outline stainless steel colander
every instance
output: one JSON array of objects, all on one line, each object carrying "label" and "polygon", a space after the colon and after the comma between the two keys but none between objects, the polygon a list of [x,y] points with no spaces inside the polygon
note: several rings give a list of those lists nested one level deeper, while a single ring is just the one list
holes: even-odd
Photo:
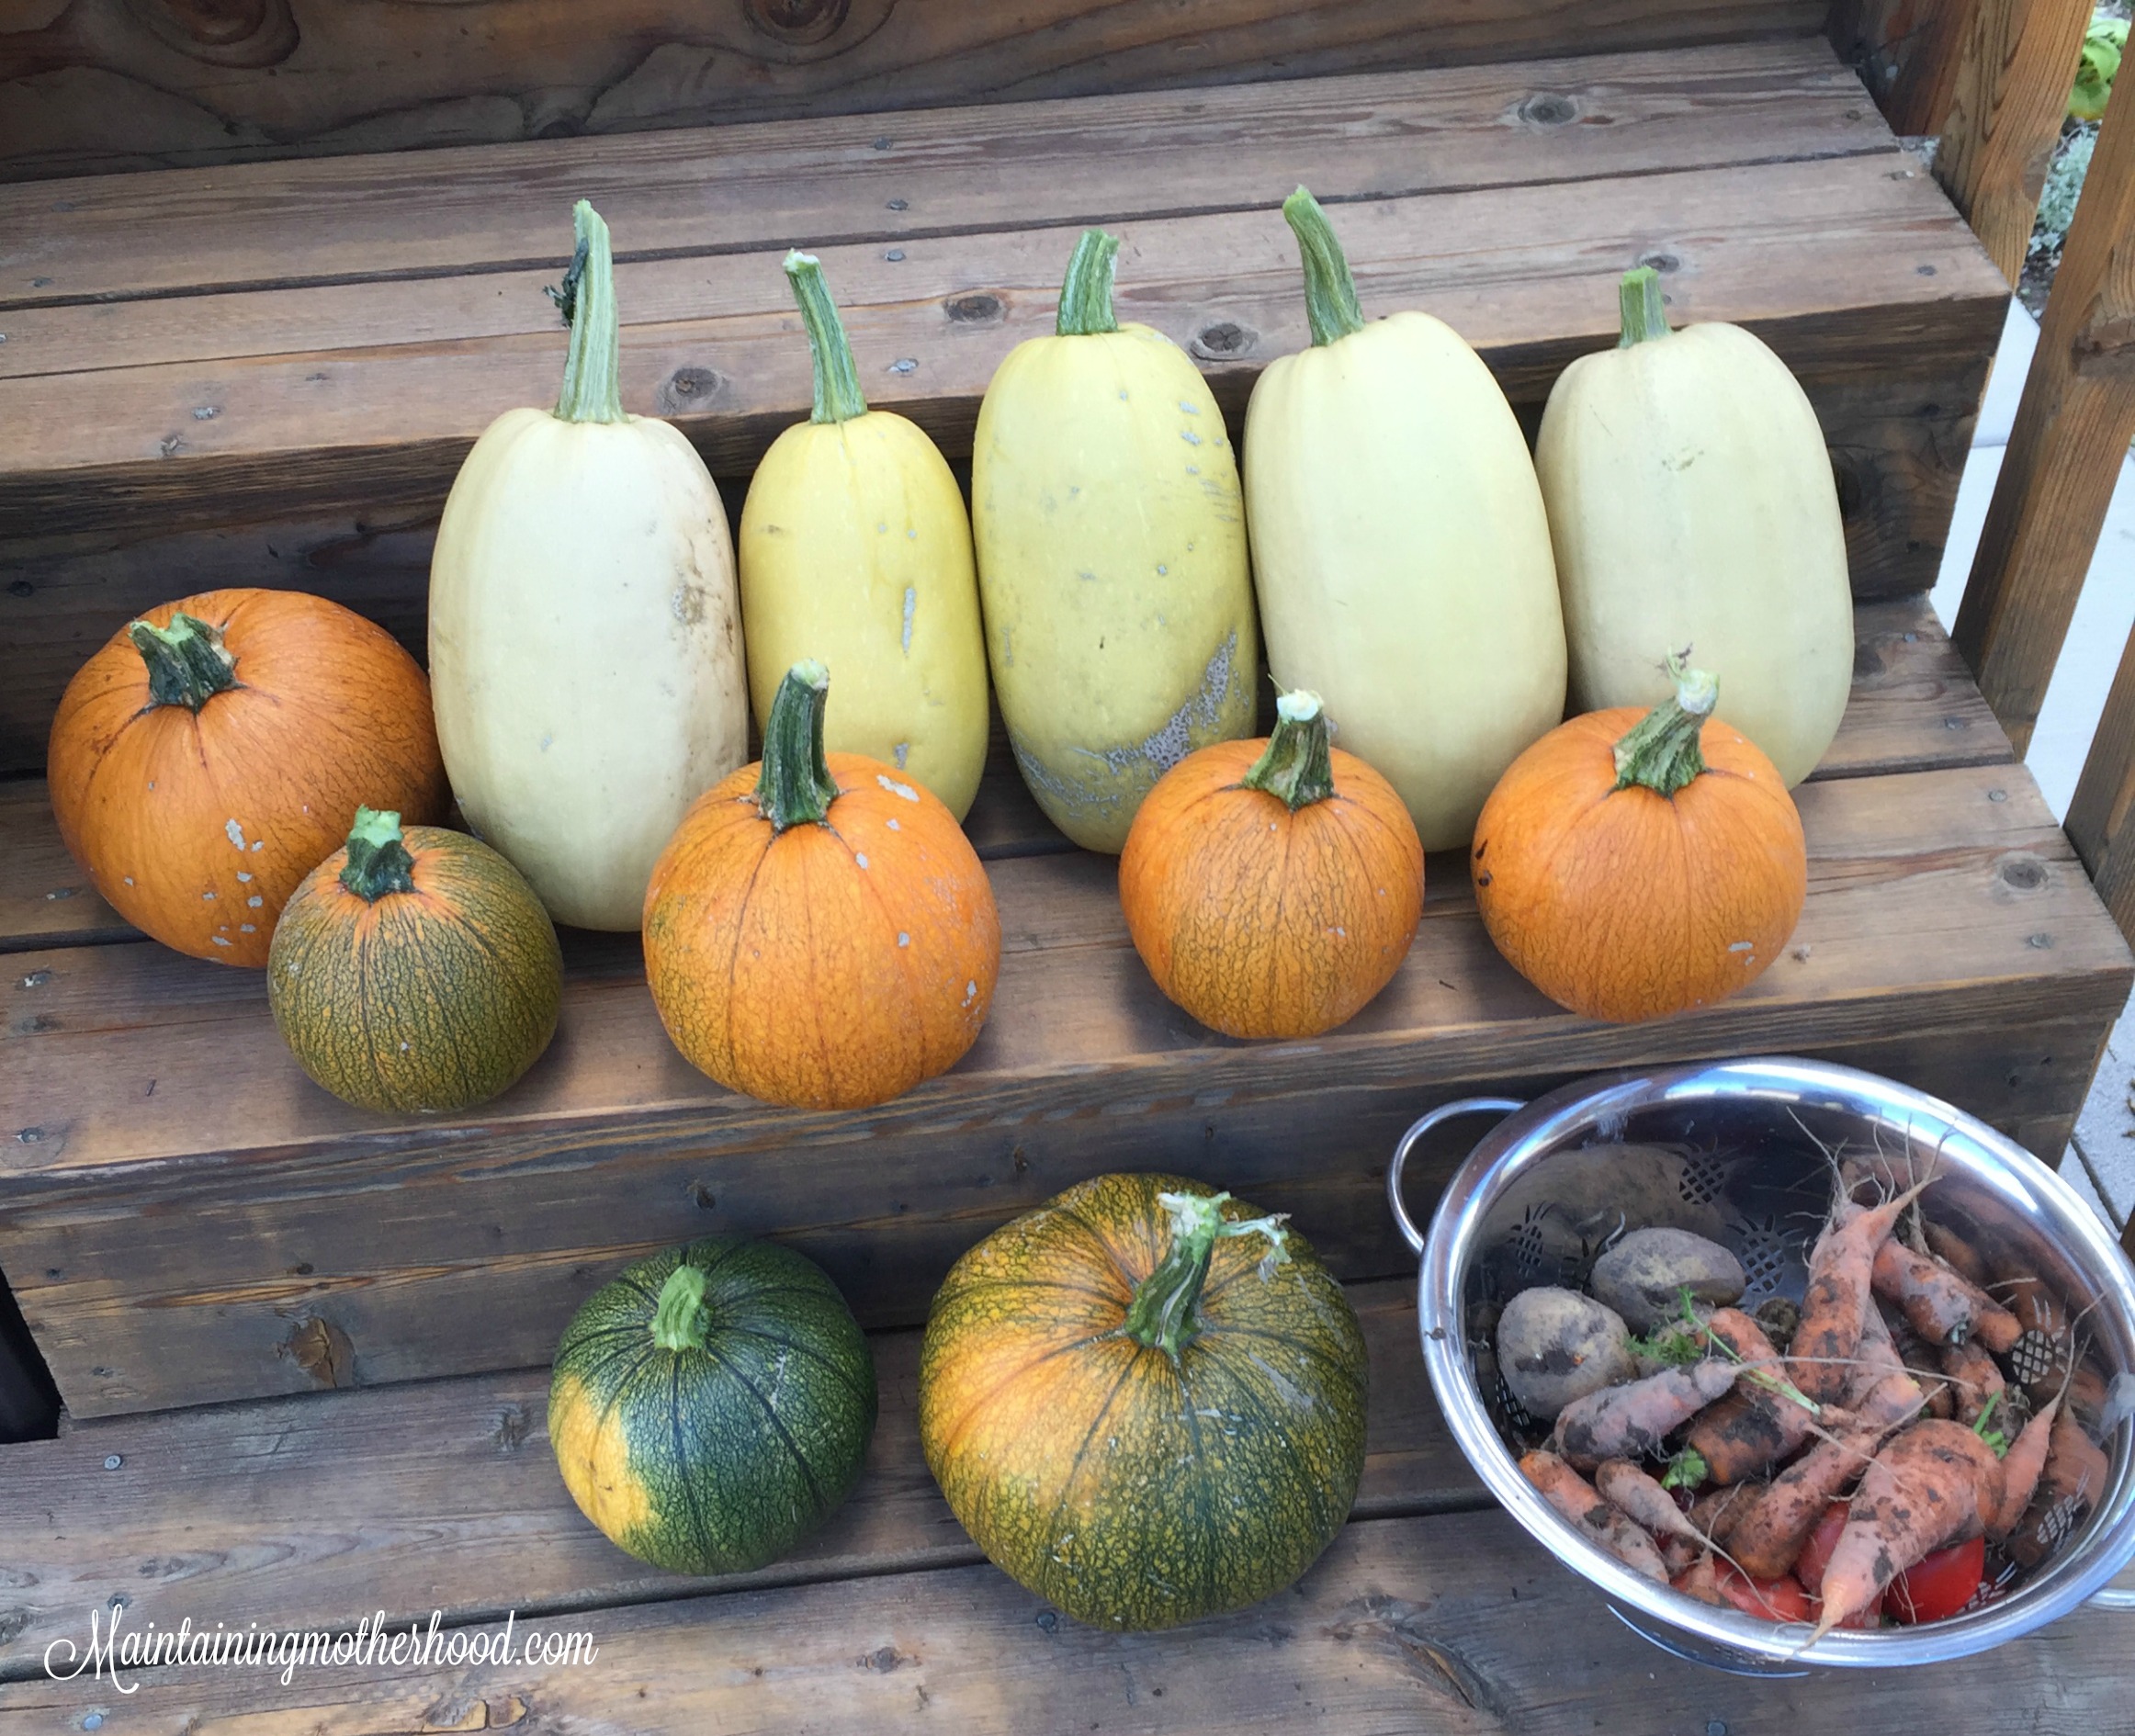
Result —
[{"label": "stainless steel colander", "polygon": [[[2078,1312],[2089,1356],[2106,1381],[2135,1370],[2135,1274],[2103,1226],[2052,1170],[1986,1126],[1943,1102],[1869,1073],[1779,1056],[1582,1081],[1526,1105],[1506,1099],[1466,1099],[1432,1110],[1403,1135],[1388,1175],[1389,1197],[1403,1234],[1420,1256],[1418,1314],[1423,1353],[1440,1406],[1467,1459],[1511,1515],[1564,1562],[1599,1587],[1624,1623],[1665,1649],[1724,1669],[1776,1674],[1811,1663],[1885,1668],[1955,1658],[2006,1642],[2092,1599],[2135,1607],[2135,1595],[2100,1592],[2135,1556],[2135,1454],[2125,1420],[2106,1442],[2112,1474],[2080,1530],[1998,1601],[1949,1620],[1908,1629],[1836,1632],[1805,1649],[1806,1630],[1711,1607],[1645,1579],[1587,1542],[1541,1498],[1519,1471],[1515,1454],[1542,1432],[1511,1398],[1495,1366],[1496,1314],[1511,1294],[1538,1283],[1580,1287],[1597,1256],[1627,1229],[1663,1224],[1697,1232],[1732,1248],[1750,1282],[1744,1306],[1803,1293],[1808,1250],[1833,1201],[1833,1155],[1862,1158],[1894,1178],[1936,1176],[1922,1206],[1989,1257],[2037,1275]],[[1445,1191],[1426,1236],[1410,1219],[1401,1195],[1402,1168],[1420,1138],[1452,1117],[1485,1113],[1505,1117],[1474,1149]],[[2056,1351],[2043,1340],[2014,1353],[2050,1361]]]}]

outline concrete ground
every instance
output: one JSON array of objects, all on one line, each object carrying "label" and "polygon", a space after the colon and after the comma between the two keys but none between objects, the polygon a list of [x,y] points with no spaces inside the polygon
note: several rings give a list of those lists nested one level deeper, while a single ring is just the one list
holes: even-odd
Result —
[{"label": "concrete ground", "polygon": [[[2054,815],[2064,817],[2124,646],[2135,623],[2135,457],[2127,460],[2027,759]],[[2013,302],[1974,437],[1933,603],[1946,627],[1954,622],[2038,336],[2037,321],[2020,305]],[[2117,1230],[2135,1210],[2135,1000],[2130,1000],[2109,1041],[2062,1171]]]}]

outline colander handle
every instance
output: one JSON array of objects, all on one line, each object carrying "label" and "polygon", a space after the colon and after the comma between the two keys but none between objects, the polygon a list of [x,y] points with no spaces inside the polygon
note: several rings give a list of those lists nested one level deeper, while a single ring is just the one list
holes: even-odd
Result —
[{"label": "colander handle", "polygon": [[1403,1237],[1413,1252],[1421,1255],[1427,1239],[1409,1216],[1403,1199],[1402,1186],[1405,1165],[1417,1143],[1442,1122],[1466,1114],[1494,1113],[1501,1116],[1525,1108],[1523,1100],[1489,1097],[1454,1099],[1426,1113],[1408,1128],[1397,1144],[1387,1176],[1388,1201]]},{"label": "colander handle", "polygon": [[2087,1600],[2084,1606],[2110,1610],[2123,1610],[2135,1609],[2135,1590],[2123,1590],[2108,1588],[2095,1595]]}]

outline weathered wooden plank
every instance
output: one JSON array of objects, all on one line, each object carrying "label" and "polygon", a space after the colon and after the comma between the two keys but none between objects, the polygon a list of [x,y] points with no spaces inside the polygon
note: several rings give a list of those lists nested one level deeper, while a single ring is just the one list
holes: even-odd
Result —
[{"label": "weathered wooden plank", "polygon": [[1954,641],[1979,676],[1982,690],[2020,752],[2027,747],[2060,654],[2135,426],[2135,379],[2128,357],[2129,321],[2135,319],[2135,114],[2125,105],[2108,111],[2069,234],[1955,626]]},{"label": "weathered wooden plank", "polygon": [[[1369,309],[1422,306],[1448,319],[1485,354],[1516,400],[1538,401],[1564,363],[1612,333],[1614,277],[1641,257],[1666,263],[1677,317],[1735,319],[1760,329],[1813,388],[1915,379],[1968,411],[1980,362],[1990,353],[2004,290],[1967,230],[1919,172],[1870,156],[1372,201],[1351,206],[1340,221]],[[164,534],[203,524],[440,498],[472,438],[502,408],[552,397],[563,337],[539,292],[543,271],[452,279],[234,294],[197,305],[207,358],[0,381],[0,415],[46,435],[0,479],[0,526],[45,538],[154,523]],[[999,359],[1016,340],[1049,327],[1069,232],[1037,229],[825,250],[871,396],[920,420],[953,452],[966,451],[979,397]],[[745,474],[774,434],[808,411],[809,366],[772,253],[641,262],[619,271],[625,403],[676,419],[721,474]],[[1125,226],[1119,309],[1195,348],[1234,415],[1264,362],[1306,343],[1293,242],[1271,205],[1265,210],[1140,221]],[[145,301],[103,310],[119,319],[175,305]]]},{"label": "weathered wooden plank", "polygon": [[[1856,612],[1857,658],[1854,688],[1839,732],[1813,777],[1857,776],[2007,761],[2014,755],[1944,635],[1924,596],[1861,605]],[[89,886],[58,840],[41,778],[0,782],[0,953],[132,939],[138,936]],[[1012,762],[997,721],[985,775],[965,828],[984,860],[1066,851],[1070,846],[1036,807]]]},{"label": "weathered wooden plank", "polygon": [[2013,287],[2019,276],[2092,9],[2089,0],[1971,0],[1948,114],[1934,164],[1937,176],[1974,226],[1990,255]]},{"label": "weathered wooden plank", "polygon": [[1418,8],[1397,0],[1037,0],[1011,8],[972,6],[956,0],[751,0],[710,7],[685,0],[468,0],[451,6],[349,7],[333,0],[262,0],[248,7],[207,9],[79,0],[73,6],[36,8],[0,39],[0,175],[9,178],[389,150],[1024,97],[1048,97],[1235,80],[1678,45],[1814,31],[1823,10],[1810,0],[1626,0],[1575,7],[1562,0],[1473,0],[1456,8]]},{"label": "weathered wooden plank", "polygon": [[[650,1568],[612,1547],[577,1511],[558,1475],[546,1433],[548,1375],[544,1369],[80,1425],[62,1437],[0,1454],[10,1501],[0,1511],[0,1558],[12,1571],[0,1590],[0,1679],[30,1675],[50,1641],[78,1635],[84,1611],[124,1594],[130,1621],[171,1627],[272,1606],[282,1623],[340,1631],[383,1607],[394,1619],[484,1620],[509,1605],[525,1617],[749,1586],[785,1584],[978,1561],[980,1555],[943,1505],[920,1449],[917,1425],[918,1332],[899,1330],[872,1338],[880,1393],[879,1421],[861,1483],[829,1525],[784,1561],[747,1575],[695,1580]],[[1367,1516],[1447,1509],[1487,1501],[1432,1401],[1417,1345],[1413,1280],[1393,1279],[1352,1288],[1372,1358],[1367,1461],[1355,1511]]]},{"label": "weathered wooden plank", "polygon": [[1903,135],[1939,134],[1953,98],[1975,0],[1836,0],[1826,24],[1826,34],[1840,58],[1856,68],[1895,132]]},{"label": "weathered wooden plank", "polygon": [[550,267],[569,244],[568,198],[587,197],[608,217],[621,261],[934,236],[1039,223],[1061,226],[1236,208],[1302,179],[1329,201],[1891,151],[1892,138],[1825,42],[1810,39],[1418,72],[1385,73],[1059,101],[658,132],[0,186],[0,310],[316,283]]},{"label": "weathered wooden plank", "polygon": [[[2125,1728],[2124,1638],[2116,1613],[2085,1609],[1998,1651],[1903,1673],[1811,1672],[1796,1679],[1738,1678],[1659,1652],[1622,1629],[1599,1596],[1497,1510],[1352,1522],[1294,1589],[1238,1614],[1155,1635],[1104,1634],[1068,1621],[988,1565],[728,1595],[514,1625],[514,1657],[507,1663],[299,1666],[285,1687],[277,1669],[181,1670],[136,1677],[140,1691],[121,1697],[106,1682],[32,1680],[0,1687],[0,1710],[28,1728],[76,1729],[94,1712],[105,1736],[183,1729],[190,1736],[265,1736],[503,1728],[612,1729],[695,1736],[703,1730],[932,1730],[1040,1736],[1101,1730],[1134,1736],[1320,1729],[1434,1736],[1485,1731],[1535,1736],[1672,1736],[1720,1727],[1738,1736],[1875,1728],[1864,1707],[1902,1707],[1908,1725],[1976,1729],[1982,1705],[2019,1705],[2038,1736],[2082,1736]],[[595,1655],[565,1663],[524,1662],[529,1633],[589,1632]]]},{"label": "weathered wooden plank", "polygon": [[[0,1256],[70,1406],[81,1415],[302,1389],[313,1380],[299,1351],[315,1320],[345,1335],[351,1380],[378,1381],[538,1360],[595,1269],[624,1254],[717,1229],[776,1232],[824,1261],[870,1325],[917,1319],[942,1271],[976,1233],[1079,1178],[1125,1162],[1177,1167],[1300,1216],[1350,1278],[1400,1269],[1377,1189],[1386,1151],[1408,1118],[1461,1089],[1552,1083],[1574,1070],[1763,1051],[1821,1053],[1905,1077],[2056,1151],[2131,978],[2129,955],[2021,767],[1991,766],[1804,785],[1813,860],[1810,901],[1789,954],[1741,997],[1696,1017],[1634,1028],[1594,1027],[1552,1008],[1503,964],[1482,932],[1456,864],[1440,861],[1417,948],[1389,990],[1346,1029],[1310,1044],[1244,1045],[1211,1036],[1159,998],[1125,941],[1108,862],[1077,853],[994,865],[1007,947],[992,1023],[962,1067],[877,1111],[836,1117],[781,1112],[717,1092],[663,1042],[628,939],[575,941],[562,1030],[548,1058],[489,1112],[398,1124],[338,1105],[302,1078],[271,1031],[258,979],[135,943],[17,955],[0,1029]],[[1425,1162],[1419,1198],[1454,1154]]]}]

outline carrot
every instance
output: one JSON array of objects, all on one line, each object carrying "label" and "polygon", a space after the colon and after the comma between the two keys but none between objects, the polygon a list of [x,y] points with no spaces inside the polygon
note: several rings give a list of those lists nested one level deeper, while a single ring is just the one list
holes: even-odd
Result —
[{"label": "carrot", "polygon": [[1915,1333],[1936,1346],[1962,1341],[1971,1332],[1976,1313],[1975,1292],[1960,1275],[1931,1257],[1915,1252],[1893,1237],[1877,1248],[1870,1271],[1873,1292],[1900,1307]]},{"label": "carrot", "polygon": [[1908,1373],[1880,1306],[1872,1301],[1863,1313],[1863,1328],[1846,1394],[1848,1403],[1857,1403],[1889,1375]]},{"label": "carrot", "polygon": [[1722,1607],[1732,1607],[1730,1600],[1720,1591],[1716,1563],[1713,1556],[1709,1551],[1671,1582],[1673,1588],[1701,1602]]},{"label": "carrot", "polygon": [[1836,1214],[1812,1251],[1810,1277],[1802,1307],[1802,1320],[1791,1345],[1789,1370],[1795,1386],[1818,1403],[1838,1401],[1848,1383],[1848,1365],[1858,1347],[1870,1298],[1870,1283],[1876,1250],[1888,1237],[1904,1207],[1928,1184],[1922,1182],[1879,1206]]},{"label": "carrot", "polygon": [[1572,1465],[1587,1471],[1612,1458],[1637,1459],[1655,1455],[1665,1438],[1705,1405],[1733,1388],[1737,1365],[1713,1358],[1685,1366],[1666,1368],[1650,1377],[1598,1391],[1573,1402],[1558,1416],[1554,1433],[1559,1450]]},{"label": "carrot", "polygon": [[1995,1360],[1975,1343],[1945,1345],[1940,1355],[1941,1369],[1952,1385],[1956,1419],[1969,1426],[1977,1423],[1990,1403],[1998,1402],[2007,1384]]},{"label": "carrot", "polygon": [[1860,1473],[1886,1433],[1916,1414],[1922,1402],[1918,1386],[1903,1371],[1887,1375],[1861,1402],[1857,1412],[1859,1426],[1838,1437],[1822,1441],[1779,1473],[1728,1534],[1727,1548],[1746,1573],[1768,1579],[1791,1570],[1830,1502]]},{"label": "carrot", "polygon": [[1731,1528],[1748,1510],[1762,1487],[1758,1484],[1742,1483],[1724,1487],[1711,1488],[1694,1499],[1687,1517],[1691,1525],[1712,1541],[1724,1544]]},{"label": "carrot", "polygon": [[2029,1504],[2003,1542],[2006,1551],[2021,1567],[2037,1567],[2088,1516],[2103,1490],[2109,1474],[2109,1461],[2085,1434],[2068,1405],[2062,1405],[2052,1423],[2045,1463]]},{"label": "carrot", "polygon": [[1600,1464],[1593,1481],[1601,1497],[1620,1513],[1651,1533],[1700,1546],[1705,1540],[1677,1505],[1673,1496],[1654,1478],[1628,1460],[1613,1459]]},{"label": "carrot", "polygon": [[1651,1539],[1613,1511],[1592,1486],[1558,1455],[1539,1449],[1521,1457],[1520,1471],[1552,1505],[1588,1540],[1647,1576],[1666,1583],[1669,1573]]},{"label": "carrot", "polygon": [[2015,1529],[2032,1502],[2046,1466],[2051,1432],[2060,1405],[2059,1398],[2050,1401],[2031,1417],[2004,1456],[2005,1496],[1998,1512],[1987,1520],[1987,1535],[2000,1542]]},{"label": "carrot", "polygon": [[2004,1494],[2002,1463],[1976,1433],[1958,1424],[1929,1420],[1914,1424],[1887,1444],[1867,1469],[1822,1580],[1823,1606],[1813,1637],[1819,1639],[1870,1603],[1902,1573],[1936,1550],[1982,1535],[1987,1516],[1999,1512]]},{"label": "carrot", "polygon": [[1970,1242],[1948,1226],[1930,1220],[1924,1222],[1923,1228],[1928,1250],[1975,1286],[1983,1289],[1991,1276],[1984,1259]]},{"label": "carrot", "polygon": [[1705,1323],[1704,1331],[1740,1360],[1743,1369],[1733,1392],[1696,1418],[1688,1436],[1688,1444],[1706,1460],[1711,1480],[1724,1485],[1757,1474],[1796,1449],[1812,1430],[1815,1416],[1807,1405],[1771,1389],[1784,1383],[1786,1367],[1756,1320],[1736,1309],[1717,1309]]}]

